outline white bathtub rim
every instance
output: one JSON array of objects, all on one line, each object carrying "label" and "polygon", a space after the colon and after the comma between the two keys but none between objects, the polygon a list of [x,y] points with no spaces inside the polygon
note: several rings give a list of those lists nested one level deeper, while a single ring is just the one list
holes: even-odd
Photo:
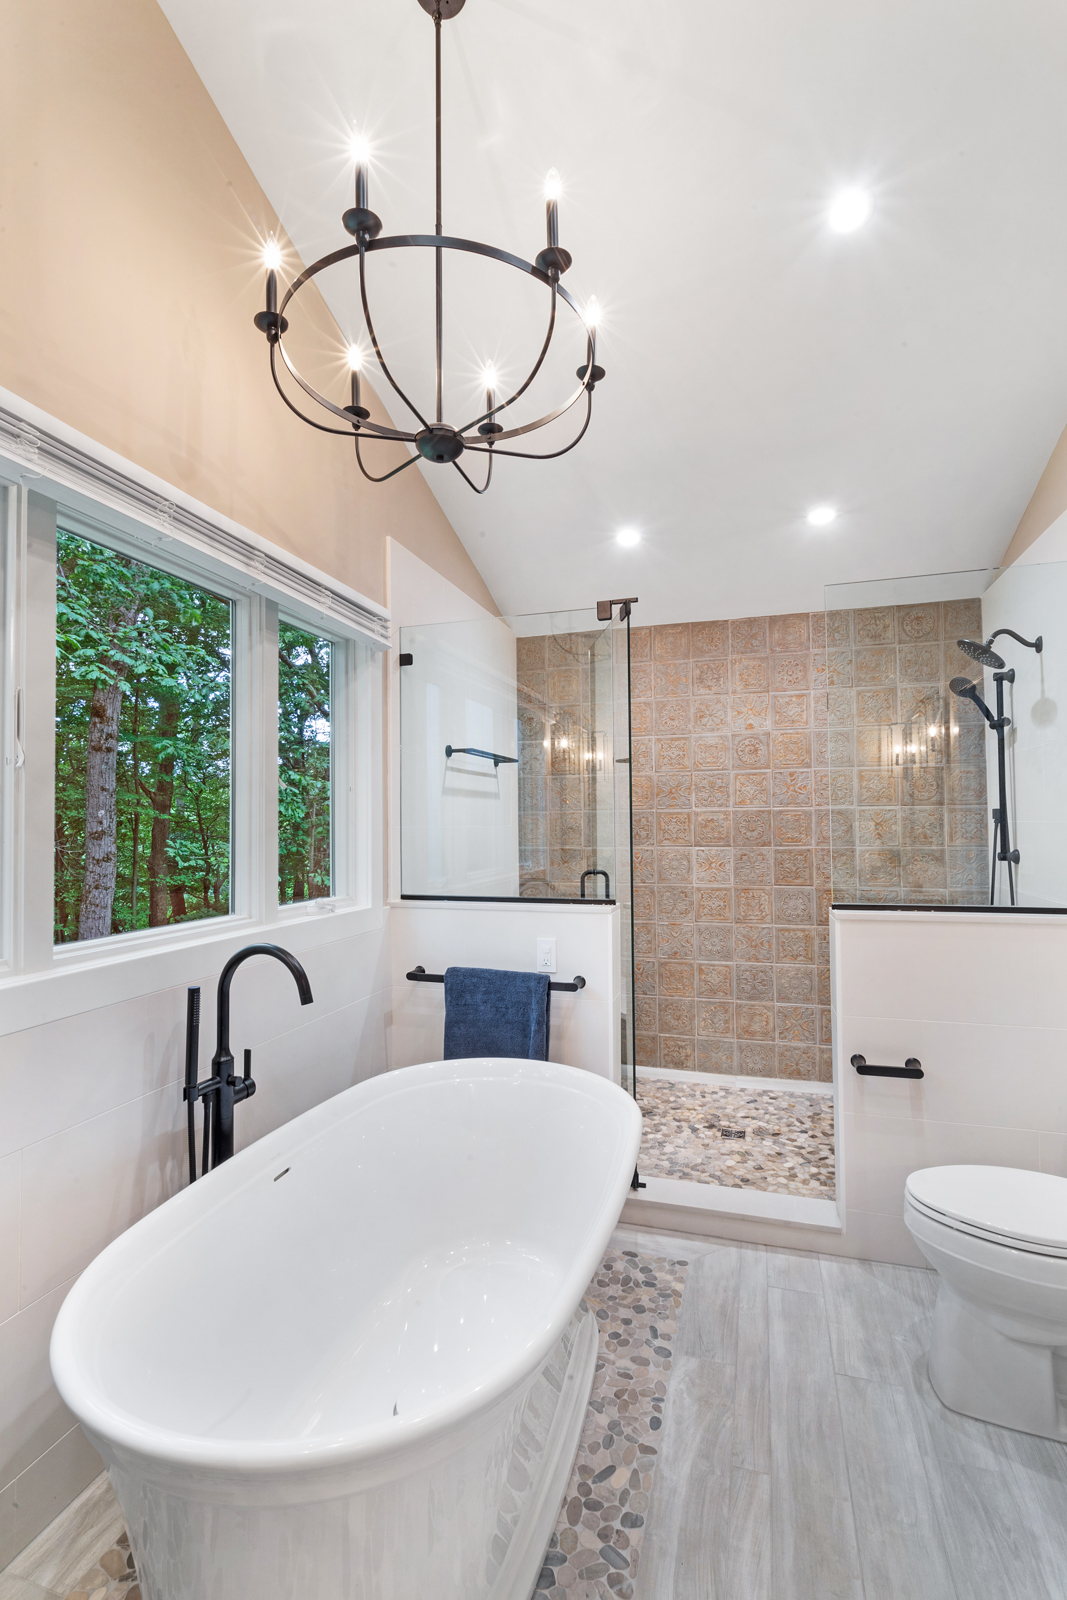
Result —
[{"label": "white bathtub rim", "polygon": [[509,1389],[430,1435],[410,1436],[360,1458],[352,1453],[326,1452],[281,1464],[274,1458],[237,1467],[196,1456],[164,1456],[151,1437],[147,1448],[129,1447],[84,1425],[86,1434],[108,1467],[174,1497],[201,1504],[207,1495],[215,1505],[257,1509],[322,1503],[367,1493],[436,1467],[482,1436],[492,1436],[536,1380],[539,1368],[535,1366]]},{"label": "white bathtub rim", "polygon": [[[404,1462],[413,1450],[422,1455],[438,1441],[446,1452],[455,1429],[478,1421],[531,1379],[567,1326],[605,1250],[628,1192],[640,1145],[641,1117],[636,1103],[624,1090],[596,1074],[561,1064],[499,1058],[469,1058],[421,1064],[371,1078],[316,1106],[238,1153],[229,1164],[181,1191],[117,1238],[88,1266],[71,1289],[57,1317],[51,1341],[51,1365],[58,1392],[107,1458],[107,1446],[135,1458],[146,1477],[184,1478],[238,1476],[250,1488],[257,1480],[280,1474],[326,1476],[364,1464],[377,1476],[393,1477],[405,1472]],[[282,1156],[292,1156],[340,1120],[339,1101],[355,1101],[347,1114],[355,1116],[362,1105],[407,1093],[441,1076],[441,1070],[462,1080],[521,1073],[588,1094],[628,1121],[631,1147],[590,1223],[584,1244],[576,1251],[543,1324],[475,1389],[462,1390],[416,1420],[394,1419],[352,1432],[295,1439],[219,1439],[183,1433],[147,1423],[105,1396],[78,1353],[79,1326],[103,1273],[115,1284],[128,1284],[143,1256],[143,1239],[155,1232],[164,1243],[204,1223],[204,1183],[219,1189],[207,1215],[225,1208],[237,1193],[253,1184]],[[182,1206],[190,1213],[185,1223],[174,1215]]]}]

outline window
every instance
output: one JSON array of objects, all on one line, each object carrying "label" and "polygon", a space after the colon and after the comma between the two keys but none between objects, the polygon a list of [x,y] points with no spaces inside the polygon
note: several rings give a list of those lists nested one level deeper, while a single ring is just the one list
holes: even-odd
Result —
[{"label": "window", "polygon": [[[34,992],[59,1016],[83,1006],[88,968],[137,957],[121,979],[124,994],[195,980],[204,971],[199,945],[285,938],[299,948],[340,936],[318,920],[322,912],[381,917],[380,651],[388,642],[388,618],[372,603],[239,530],[219,528],[196,513],[164,502],[108,468],[106,506],[95,499],[99,469],[86,465],[81,489],[47,476],[44,439],[32,488],[15,480],[0,436],[0,1032],[40,1020]],[[44,990],[19,992],[18,979],[50,974],[60,981]],[[64,473],[76,476],[70,448],[56,446]]]},{"label": "window", "polygon": [[331,813],[331,668],[333,649],[331,641],[284,622],[279,623],[278,825],[279,841],[278,877],[280,905],[330,896],[333,891]]},{"label": "window", "polygon": [[56,943],[66,943],[228,914],[230,907],[232,603],[180,577],[59,528],[56,558],[56,699],[54,907]]}]

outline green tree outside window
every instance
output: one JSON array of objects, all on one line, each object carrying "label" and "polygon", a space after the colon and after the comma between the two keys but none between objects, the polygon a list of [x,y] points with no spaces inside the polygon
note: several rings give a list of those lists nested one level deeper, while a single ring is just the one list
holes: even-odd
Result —
[{"label": "green tree outside window", "polygon": [[57,642],[54,939],[62,943],[227,914],[230,906],[231,729],[232,616],[230,602],[171,574],[61,530],[57,538]]},{"label": "green tree outside window", "polygon": [[330,896],[332,890],[331,837],[331,715],[330,706],[331,642],[282,622],[279,631],[279,903],[286,904]]}]

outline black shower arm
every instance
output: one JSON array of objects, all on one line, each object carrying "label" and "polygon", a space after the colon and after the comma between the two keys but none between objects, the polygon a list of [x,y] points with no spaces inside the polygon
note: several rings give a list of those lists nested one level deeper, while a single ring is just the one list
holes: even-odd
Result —
[{"label": "black shower arm", "polygon": [[990,635],[987,645],[991,645],[994,640],[1002,635],[1007,634],[1025,647],[1034,649],[1036,653],[1041,653],[1043,649],[1043,637],[1039,634],[1034,641],[1029,641],[1010,628],[1005,627],[995,631]]}]

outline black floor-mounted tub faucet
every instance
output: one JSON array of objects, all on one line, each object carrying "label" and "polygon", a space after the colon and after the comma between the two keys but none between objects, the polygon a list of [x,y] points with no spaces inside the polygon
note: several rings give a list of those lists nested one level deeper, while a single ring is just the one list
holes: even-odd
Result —
[{"label": "black floor-mounted tub faucet", "polygon": [[197,1083],[200,994],[199,987],[188,989],[186,1043],[185,1098],[188,1108],[188,1126],[190,1182],[196,1179],[195,1126],[195,1103],[202,1098],[205,1106],[201,1174],[233,1156],[233,1108],[236,1103],[252,1096],[257,1089],[251,1074],[251,1049],[245,1049],[243,1076],[239,1079],[233,1074],[234,1060],[229,1041],[230,1013],[230,985],[236,969],[246,960],[257,955],[271,956],[288,968],[296,983],[302,1006],[314,1003],[308,976],[300,962],[282,947],[271,944],[254,944],[239,950],[225,965],[220,976],[217,994],[217,1040],[210,1078]]}]

